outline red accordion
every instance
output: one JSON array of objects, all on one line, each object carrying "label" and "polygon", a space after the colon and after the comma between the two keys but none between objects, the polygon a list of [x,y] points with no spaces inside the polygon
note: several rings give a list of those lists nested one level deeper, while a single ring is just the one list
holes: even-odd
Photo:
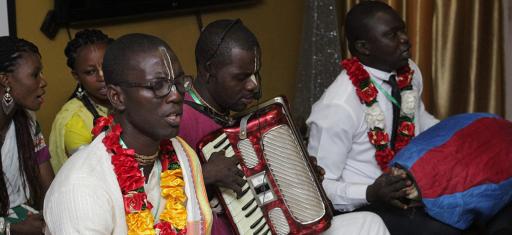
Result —
[{"label": "red accordion", "polygon": [[284,98],[278,97],[252,108],[240,115],[234,126],[221,129],[206,137],[199,143],[200,155],[203,161],[207,161],[212,153],[225,150],[227,157],[237,157],[247,182],[243,187],[243,194],[239,200],[236,195],[231,189],[218,188],[218,197],[229,218],[237,234],[317,234],[329,228],[332,214],[326,195],[316,177],[308,160],[308,155],[294,126],[288,110],[288,106]]}]

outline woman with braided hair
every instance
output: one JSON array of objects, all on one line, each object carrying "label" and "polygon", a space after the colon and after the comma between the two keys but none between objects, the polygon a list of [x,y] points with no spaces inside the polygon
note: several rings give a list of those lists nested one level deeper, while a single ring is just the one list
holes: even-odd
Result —
[{"label": "woman with braided hair", "polygon": [[51,162],[56,173],[72,153],[82,146],[89,144],[92,140],[91,130],[93,126],[93,121],[101,116],[106,116],[109,104],[107,97],[102,68],[103,57],[106,48],[113,40],[101,31],[94,29],[86,29],[76,33],[74,38],[67,45],[64,52],[67,58],[67,65],[71,70],[71,74],[78,83],[76,88],[69,100],[61,109],[54,120],[51,131],[49,144],[52,157]]},{"label": "woman with braided hair", "polygon": [[41,133],[33,112],[39,109],[43,102],[44,89],[47,84],[42,75],[41,55],[35,45],[25,40],[3,35],[0,39],[0,95],[1,99],[0,120],[0,142],[1,146],[0,177],[0,234],[41,234],[44,227],[44,221],[42,216],[36,211],[41,209],[44,195],[54,176],[49,160],[50,156]]}]

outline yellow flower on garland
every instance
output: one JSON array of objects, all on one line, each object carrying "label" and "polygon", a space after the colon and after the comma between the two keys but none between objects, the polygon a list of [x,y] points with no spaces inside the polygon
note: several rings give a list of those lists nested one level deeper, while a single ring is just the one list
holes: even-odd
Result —
[{"label": "yellow flower on garland", "polygon": [[187,212],[185,206],[183,206],[183,204],[178,202],[173,204],[168,202],[167,204],[166,202],[166,209],[161,215],[160,213],[160,218],[161,220],[170,221],[171,223],[175,228],[182,229],[186,226],[187,218]]},{"label": "yellow flower on garland", "polygon": [[162,188],[173,187],[183,187],[185,184],[183,180],[182,171],[181,169],[176,169],[174,170],[168,170],[161,173],[161,180],[162,178],[161,186]]},{"label": "yellow flower on garland", "polygon": [[147,209],[140,212],[126,214],[126,221],[128,228],[128,235],[153,235],[156,233],[155,232],[153,228],[154,224],[154,220],[149,210],[148,211]]},{"label": "yellow flower on garland", "polygon": [[161,173],[161,196],[167,200],[165,208],[166,208],[160,215],[160,220],[169,221],[176,229],[181,229],[185,228],[187,220],[187,213],[185,205],[186,197],[183,189],[185,184],[183,180],[182,169],[176,169],[174,170],[168,170]]}]

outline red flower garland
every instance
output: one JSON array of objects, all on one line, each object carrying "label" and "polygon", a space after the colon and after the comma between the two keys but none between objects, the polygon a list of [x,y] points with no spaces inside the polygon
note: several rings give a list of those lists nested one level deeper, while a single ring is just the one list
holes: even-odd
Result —
[{"label": "red flower garland", "polygon": [[[103,142],[108,152],[112,153],[111,161],[123,196],[123,201],[126,215],[135,214],[145,210],[150,210],[154,207],[147,199],[147,195],[144,190],[144,178],[139,169],[138,164],[134,157],[135,151],[132,149],[124,149],[120,143],[120,136],[122,129],[119,124],[113,125],[113,118],[110,114],[109,116],[96,119],[95,126],[92,130],[93,135],[96,136],[107,129],[111,129],[104,137]],[[180,168],[176,154],[170,140],[165,140],[160,143],[162,171],[178,169]],[[159,235],[182,235],[186,234],[187,228],[179,230],[174,228],[168,221],[160,220],[153,228],[157,231]],[[154,234],[152,231],[150,234]]]},{"label": "red flower garland", "polygon": [[[383,171],[387,171],[389,162],[393,159],[395,153],[407,145],[414,136],[415,125],[414,124],[414,117],[407,116],[402,111],[399,120],[400,121],[395,142],[395,148],[391,149],[389,145],[389,136],[383,129],[376,127],[371,128],[368,132],[368,137],[371,144],[376,147],[375,157],[378,164]],[[370,76],[356,57],[350,59],[346,59],[341,62],[342,67],[346,70],[349,77],[356,90],[356,93],[362,103],[369,107],[376,103],[378,91],[374,84],[370,81]],[[414,72],[408,65],[397,70],[397,82],[400,92],[408,90],[412,90],[412,80]]]}]

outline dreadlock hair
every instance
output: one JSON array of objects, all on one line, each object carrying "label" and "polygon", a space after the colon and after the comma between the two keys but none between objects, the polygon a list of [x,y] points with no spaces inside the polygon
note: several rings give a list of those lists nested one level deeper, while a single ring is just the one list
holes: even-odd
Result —
[{"label": "dreadlock hair", "polygon": [[[94,29],[85,29],[77,32],[72,40],[68,42],[64,51],[65,55],[67,58],[66,64],[70,69],[74,70],[75,68],[76,57],[79,49],[85,46],[99,43],[103,43],[108,45],[114,41],[114,40],[100,30]],[[100,117],[89,98],[85,97],[80,98],[77,96],[77,92],[81,84],[78,84],[68,100],[75,98],[79,98],[87,109],[87,110],[93,114],[94,120]]]},{"label": "dreadlock hair", "polygon": [[197,42],[195,50],[196,63],[198,70],[201,68],[206,69],[207,65],[206,64],[211,62],[214,63],[227,64],[231,63],[231,50],[234,48],[250,51],[255,49],[260,50],[260,46],[256,37],[238,18],[237,20],[222,19],[213,22],[207,25],[202,31]]},{"label": "dreadlock hair", "polygon": [[[15,127],[19,166],[19,172],[21,177],[24,190],[28,184],[30,192],[29,203],[39,209],[42,204],[42,188],[39,182],[39,169],[36,160],[34,142],[31,131],[31,125],[37,125],[32,122],[26,110],[22,107],[16,107],[13,117]],[[17,70],[19,59],[26,53],[32,53],[41,56],[37,47],[32,43],[23,39],[19,39],[11,36],[4,36],[0,38],[0,73],[9,73]],[[0,171],[2,175],[0,178],[0,216],[7,216],[10,205],[9,197],[6,186],[5,175],[3,171],[3,164],[0,159]]]}]

